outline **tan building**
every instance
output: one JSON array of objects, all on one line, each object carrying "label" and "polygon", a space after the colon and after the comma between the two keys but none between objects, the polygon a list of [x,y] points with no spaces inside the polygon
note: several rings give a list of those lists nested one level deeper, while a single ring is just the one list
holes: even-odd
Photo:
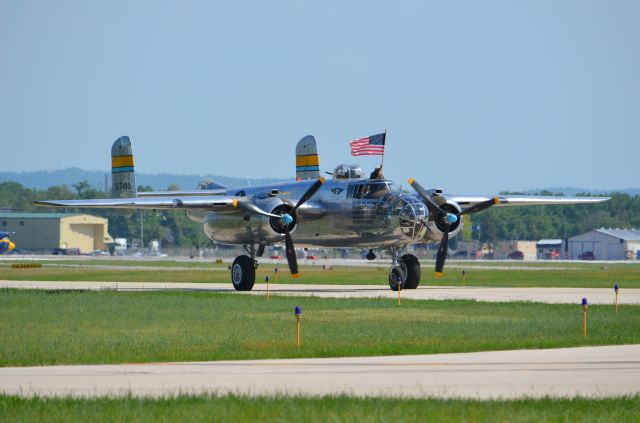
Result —
[{"label": "tan building", "polygon": [[77,248],[82,253],[88,253],[97,250],[108,250],[107,244],[114,242],[108,232],[108,219],[85,214],[59,213],[28,213],[10,212],[8,213],[0,213],[0,231],[15,232],[10,238],[15,242],[17,250],[43,251],[48,250],[49,252],[59,248],[66,249]]},{"label": "tan building", "polygon": [[536,254],[537,250],[535,241],[501,241],[496,244],[481,243],[475,241],[458,241],[458,250],[453,257],[463,259],[467,258],[476,259],[485,259],[490,258],[499,260],[514,259],[519,259],[529,261],[536,260]]},{"label": "tan building", "polygon": [[494,258],[503,260],[506,259],[521,259],[527,261],[532,261],[537,259],[537,249],[535,241],[500,241],[494,248]]}]

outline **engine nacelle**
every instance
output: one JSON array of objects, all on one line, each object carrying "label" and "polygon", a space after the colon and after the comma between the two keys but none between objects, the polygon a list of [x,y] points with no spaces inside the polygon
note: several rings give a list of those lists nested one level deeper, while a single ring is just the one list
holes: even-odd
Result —
[{"label": "engine nacelle", "polygon": [[[423,238],[428,241],[438,242],[442,240],[443,233],[446,229],[445,218],[446,215],[438,211],[435,215],[430,215],[427,224],[427,230]],[[456,222],[448,225],[449,239],[451,239],[457,235],[463,228],[463,223],[461,213],[462,211],[459,205],[455,202],[451,200],[446,200],[446,202],[439,205],[444,212],[456,215],[458,218]]]},{"label": "engine nacelle", "polygon": [[289,232],[293,232],[298,222],[298,218],[297,213],[293,213],[293,207],[291,204],[283,202],[272,209],[271,212],[272,214],[281,215],[289,214],[293,219],[288,225],[284,222],[282,218],[270,217],[269,222],[271,229],[278,234],[283,235],[286,233],[287,225]]},{"label": "engine nacelle", "polygon": [[[258,244],[279,242],[285,239],[285,224],[281,218],[266,216],[249,210],[239,210],[233,213],[215,213],[207,214],[204,223],[204,229],[207,236],[211,239],[224,244],[233,244],[238,245],[254,243]],[[293,205],[275,196],[266,196],[256,200],[255,205],[260,210],[279,215],[289,213],[293,219],[289,224],[289,230],[292,234],[299,221],[297,213],[291,214]]]}]

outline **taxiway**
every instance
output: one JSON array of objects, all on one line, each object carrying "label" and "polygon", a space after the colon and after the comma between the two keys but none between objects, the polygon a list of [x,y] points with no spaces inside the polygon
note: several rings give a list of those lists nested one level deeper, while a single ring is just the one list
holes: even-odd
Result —
[{"label": "taxiway", "polygon": [[402,356],[267,360],[134,364],[25,367],[0,368],[0,393],[26,396],[74,396],[79,397],[118,396],[161,397],[179,394],[210,393],[214,394],[271,395],[279,394],[312,396],[345,394],[355,396],[466,398],[479,399],[537,397],[597,397],[640,394],[640,345],[624,345],[537,350],[526,350]]},{"label": "taxiway", "polygon": [[[587,297],[589,304],[613,304],[616,298],[612,288],[571,288],[473,287],[431,286],[427,285],[414,290],[401,291],[401,298],[419,300],[446,300],[461,299],[492,302],[502,302],[523,301],[551,303],[580,304],[582,298]],[[256,295],[264,295],[266,290],[265,284],[255,284],[253,291],[241,293],[235,291],[230,283],[132,282],[126,282],[26,281],[0,281],[0,288],[42,289],[49,290],[113,290],[136,291],[183,290],[210,292],[221,292]],[[272,295],[307,296],[334,298],[397,298],[397,292],[393,292],[385,285],[340,285],[276,284],[272,283],[269,288]],[[619,304],[640,304],[640,289],[624,289],[620,289]]]}]

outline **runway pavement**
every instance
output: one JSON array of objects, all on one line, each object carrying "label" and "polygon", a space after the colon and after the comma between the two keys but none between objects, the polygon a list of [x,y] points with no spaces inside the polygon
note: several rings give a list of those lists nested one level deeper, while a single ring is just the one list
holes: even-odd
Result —
[{"label": "runway pavement", "polygon": [[[465,299],[490,302],[523,301],[554,303],[579,304],[584,296],[592,304],[613,304],[616,297],[612,288],[527,288],[431,286],[427,285],[414,290],[403,290],[401,295],[403,299],[435,300]],[[0,288],[46,289],[121,290],[125,291],[186,290],[261,295],[265,294],[266,284],[256,284],[250,293],[240,293],[234,290],[231,284],[207,283],[130,282],[92,282],[58,281],[54,282],[36,281],[0,281]],[[274,295],[305,296],[340,298],[397,298],[397,293],[392,291],[385,285],[312,285],[272,284],[269,291]],[[620,288],[619,304],[640,304],[640,289],[630,289]]]},{"label": "runway pavement", "polygon": [[133,396],[157,397],[185,393],[231,393],[251,395],[268,395],[279,394],[315,396],[344,394],[356,396],[470,398],[573,397],[577,396],[596,397],[640,394],[640,345],[612,346],[427,355],[314,359],[264,360],[176,363],[25,367],[0,368],[0,392],[25,396]]}]

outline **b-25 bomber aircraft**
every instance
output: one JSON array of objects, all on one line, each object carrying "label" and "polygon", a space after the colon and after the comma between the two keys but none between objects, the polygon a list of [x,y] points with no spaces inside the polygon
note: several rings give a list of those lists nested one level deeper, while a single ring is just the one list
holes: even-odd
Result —
[{"label": "b-25 bomber aircraft", "polygon": [[435,268],[436,277],[442,274],[447,255],[448,241],[462,230],[464,215],[475,213],[494,206],[595,203],[605,201],[609,198],[518,196],[501,195],[495,197],[446,195],[441,189],[426,189],[413,179],[408,179],[416,195],[402,191],[378,172],[369,178],[363,177],[361,169],[355,165],[338,165],[332,174],[332,180],[325,180],[320,174],[316,141],[313,136],[302,137],[296,148],[296,181],[259,186],[229,189],[204,179],[194,191],[153,192],[137,193],[131,140],[123,135],[112,144],[112,199],[35,201],[36,205],[62,207],[140,209],[184,209],[192,220],[201,223],[207,236],[217,243],[243,246],[248,254],[236,257],[231,267],[231,280],[235,290],[246,291],[253,289],[258,257],[262,256],[266,246],[284,241],[287,260],[292,277],[298,278],[298,266],[294,245],[309,247],[369,248],[368,259],[375,259],[375,249],[386,249],[392,257],[388,280],[391,290],[418,288],[421,276],[421,266],[416,256],[404,252],[407,246],[414,243],[439,242]]}]

